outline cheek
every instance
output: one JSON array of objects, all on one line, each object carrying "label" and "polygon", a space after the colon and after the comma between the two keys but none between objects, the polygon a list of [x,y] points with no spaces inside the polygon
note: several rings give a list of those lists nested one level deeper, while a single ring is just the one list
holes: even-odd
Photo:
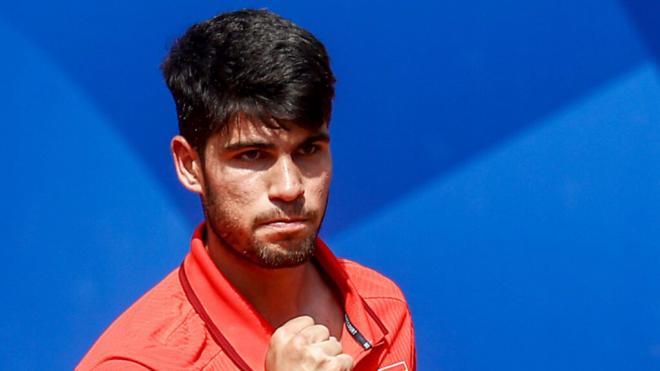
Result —
[{"label": "cheek", "polygon": [[253,177],[245,176],[241,176],[232,172],[217,172],[215,176],[216,181],[209,184],[210,189],[210,193],[213,197],[213,202],[224,210],[226,214],[238,216],[239,220],[245,216],[249,216],[254,206],[258,201],[258,194],[259,184]]},{"label": "cheek", "polygon": [[323,206],[328,196],[331,178],[330,173],[321,175],[317,178],[313,179],[310,184],[309,190],[314,199],[314,203],[319,206]]}]

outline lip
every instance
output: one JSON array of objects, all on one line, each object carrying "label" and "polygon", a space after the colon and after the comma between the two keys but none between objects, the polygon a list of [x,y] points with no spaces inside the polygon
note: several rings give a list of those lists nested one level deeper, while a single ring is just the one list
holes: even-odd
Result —
[{"label": "lip", "polygon": [[291,233],[299,231],[305,229],[307,226],[307,219],[299,218],[292,218],[290,219],[275,219],[264,222],[260,224],[260,227],[273,230],[282,233]]},{"label": "lip", "polygon": [[300,217],[279,217],[277,218],[269,219],[260,223],[261,224],[286,223],[289,223],[306,222],[308,218]]}]

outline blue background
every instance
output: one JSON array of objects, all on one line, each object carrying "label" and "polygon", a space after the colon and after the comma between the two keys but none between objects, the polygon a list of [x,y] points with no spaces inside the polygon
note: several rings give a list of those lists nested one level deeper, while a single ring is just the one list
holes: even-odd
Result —
[{"label": "blue background", "polygon": [[510,1],[506,0],[374,2],[361,1],[313,2],[200,1],[188,3],[167,0],[156,2],[27,1],[5,0],[0,3],[2,168],[0,233],[3,241],[1,278],[0,369],[71,369],[112,319],[180,262],[188,248],[189,235],[201,218],[198,200],[177,184],[168,150],[168,140],[176,131],[175,111],[157,67],[174,39],[190,25],[220,11],[265,6],[309,29],[327,45],[339,81],[332,127],[335,172],[330,207],[322,233],[338,255],[355,259],[394,278],[406,292],[414,315],[420,370],[650,370],[660,368],[660,75],[657,62],[660,55],[659,1],[565,0]]}]

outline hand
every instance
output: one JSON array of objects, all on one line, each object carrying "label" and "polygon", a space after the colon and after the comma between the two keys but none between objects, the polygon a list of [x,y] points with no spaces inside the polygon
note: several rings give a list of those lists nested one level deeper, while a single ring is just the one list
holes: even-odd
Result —
[{"label": "hand", "polygon": [[309,316],[301,316],[290,320],[275,331],[272,336],[267,354],[265,367],[266,371],[322,370],[327,371],[350,371],[353,367],[353,360],[351,356],[342,353],[341,345],[337,339],[329,336],[329,331],[325,326],[318,324]]}]

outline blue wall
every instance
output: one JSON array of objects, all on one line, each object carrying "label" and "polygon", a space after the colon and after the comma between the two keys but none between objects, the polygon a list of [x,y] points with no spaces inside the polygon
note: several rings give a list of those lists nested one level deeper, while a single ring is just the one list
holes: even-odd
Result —
[{"label": "blue wall", "polygon": [[172,1],[54,1],[0,2],[2,146],[3,180],[0,184],[4,269],[0,271],[4,300],[0,310],[0,369],[71,369],[111,320],[177,264],[187,252],[189,235],[201,218],[198,200],[177,185],[168,151],[168,140],[176,131],[174,107],[157,68],[173,39],[189,25],[223,10],[266,6],[312,31],[328,46],[339,82],[332,128],[335,169],[331,202],[323,233],[337,253],[384,271],[401,285],[409,299],[415,320],[420,370],[648,370],[660,368],[660,73],[657,62],[660,57],[660,3],[653,1],[436,1],[388,2],[345,1],[322,4],[310,2],[201,1],[189,4]]}]

